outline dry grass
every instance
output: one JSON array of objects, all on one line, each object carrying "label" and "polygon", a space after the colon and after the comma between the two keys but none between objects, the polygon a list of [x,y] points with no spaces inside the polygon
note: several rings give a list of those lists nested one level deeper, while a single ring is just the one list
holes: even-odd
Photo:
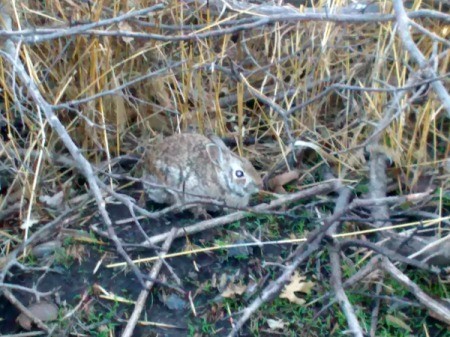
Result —
[{"label": "dry grass", "polygon": [[[404,87],[409,76],[408,57],[399,45],[391,23],[347,25],[319,22],[285,23],[281,22],[236,34],[202,39],[169,43],[150,40],[113,37],[74,36],[34,45],[22,45],[20,53],[48,101],[56,104],[91,96],[116,87],[150,71],[168,67],[169,71],[163,76],[155,77],[129,85],[121,92],[99,98],[75,107],[76,111],[61,110],[59,114],[73,138],[95,162],[129,151],[129,135],[146,139],[160,132],[169,133],[194,127],[200,132],[212,130],[220,135],[234,135],[240,139],[250,135],[259,138],[270,137],[275,139],[281,153],[286,145],[284,120],[268,106],[248,98],[248,85],[261,92],[287,110],[316,96],[332,82],[373,88]],[[361,151],[347,151],[361,144],[381,119],[392,98],[392,93],[339,90],[319,99],[292,115],[290,128],[294,137],[308,140],[337,155],[335,162],[348,172],[359,172],[365,163]],[[381,142],[410,187],[426,172],[437,170],[447,156],[450,148],[448,140],[449,128],[438,101],[431,92],[422,104],[407,104],[403,113],[385,129]],[[11,87],[9,66],[3,63],[0,72],[5,122],[10,139],[2,144],[11,148],[36,149],[43,145],[50,151],[60,152],[58,139],[29,103],[19,108],[12,98],[18,95],[17,89]],[[18,18],[34,26],[55,26],[68,21],[85,22],[116,15],[133,7],[142,8],[150,3],[104,1],[103,5],[89,6],[83,3],[72,6],[55,1],[35,2],[17,9]],[[168,9],[141,20],[157,25],[199,25],[198,33],[218,28],[220,23],[237,18],[235,14],[218,18],[192,3],[189,8],[181,2],[172,1]],[[38,167],[35,157],[27,159],[26,153],[17,154],[23,164],[17,168],[22,186],[32,189],[34,173],[48,172],[46,160]],[[148,33],[172,33],[167,30],[144,26],[132,21],[109,28]],[[433,40],[417,33],[416,39],[425,56],[432,57]],[[426,21],[427,28],[445,39],[448,28],[438,22]],[[448,52],[439,61],[438,72],[444,74],[450,66]],[[24,122],[25,138],[13,129],[19,119]],[[229,95],[235,95],[234,102],[221,104]],[[238,72],[245,76],[245,82],[236,82]],[[445,46],[437,44],[437,53],[442,52]],[[346,5],[341,1],[334,1],[335,6]],[[180,67],[170,67],[175,62],[181,62]],[[268,165],[268,160],[262,159],[263,164]],[[386,2],[385,11],[391,10]]]}]

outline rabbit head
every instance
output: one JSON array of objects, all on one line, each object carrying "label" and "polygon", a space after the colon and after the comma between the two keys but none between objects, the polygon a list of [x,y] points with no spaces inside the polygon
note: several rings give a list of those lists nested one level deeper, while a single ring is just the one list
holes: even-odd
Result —
[{"label": "rabbit head", "polygon": [[259,174],[250,162],[250,161],[245,158],[238,156],[228,149],[221,139],[215,136],[210,136],[211,143],[206,145],[206,150],[211,161],[216,169],[218,179],[226,190],[231,194],[240,197],[250,196],[251,195],[258,192],[263,186],[262,180]]}]

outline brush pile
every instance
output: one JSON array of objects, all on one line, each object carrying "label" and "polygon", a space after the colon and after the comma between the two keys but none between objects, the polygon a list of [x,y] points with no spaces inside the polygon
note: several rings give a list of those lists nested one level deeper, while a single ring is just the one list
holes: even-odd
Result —
[{"label": "brush pile", "polygon": [[[132,262],[122,236],[116,236],[117,222],[105,205],[113,201],[124,205],[141,233],[140,216],[156,220],[170,213],[174,208],[150,211],[118,188],[124,177],[137,182],[133,164],[120,172],[117,162],[141,155],[142,147],[156,137],[181,132],[213,133],[228,141],[239,154],[250,159],[264,176],[267,200],[250,210],[255,216],[297,218],[306,211],[312,224],[306,244],[294,244],[281,269],[274,268],[273,283],[260,280],[258,295],[250,294],[237,307],[241,314],[221,332],[232,337],[242,330],[256,337],[257,326],[264,325],[269,333],[288,335],[311,329],[311,335],[320,335],[316,319],[295,326],[288,317],[278,317],[284,324],[271,325],[255,314],[292,283],[300,265],[304,267],[309,259],[319,260],[320,252],[326,252],[331,289],[316,289],[316,297],[322,296],[324,312],[315,307],[315,315],[335,315],[327,311],[326,304],[337,302],[345,320],[336,319],[325,329],[350,330],[356,336],[381,334],[394,326],[421,335],[428,324],[437,332],[450,322],[446,268],[450,266],[450,78],[450,7],[442,0],[406,1],[323,1],[153,0],[95,1],[32,0],[0,4],[0,245],[3,257],[0,284],[4,297],[41,329],[49,332],[52,327],[26,310],[30,297],[17,299],[19,283],[12,275],[18,272],[13,266],[29,267],[23,258],[37,244],[61,235],[63,229],[80,229],[68,220],[86,219],[86,209],[95,209],[102,227],[89,226],[112,242],[122,261],[126,261],[136,276],[135,283],[151,289],[160,269],[152,271],[150,280],[141,268]],[[188,227],[132,242],[147,247],[165,240],[168,250],[173,239],[246,218],[243,211]],[[383,296],[394,296],[392,288],[385,294],[380,284],[394,281],[410,291],[408,299],[430,317],[426,322],[408,320],[409,308]],[[347,290],[365,278],[376,305],[349,301]],[[208,312],[207,321],[215,323],[228,314],[229,306],[213,304],[217,317]],[[395,315],[387,310],[391,300],[408,313]],[[130,321],[121,336],[131,335],[136,321]],[[307,236],[284,227],[286,236]],[[28,295],[42,297],[40,290],[29,288]],[[415,280],[412,276],[418,269],[423,277]],[[268,233],[263,239],[279,240]],[[318,271],[309,265],[310,276]],[[164,288],[165,280],[155,284]]]}]

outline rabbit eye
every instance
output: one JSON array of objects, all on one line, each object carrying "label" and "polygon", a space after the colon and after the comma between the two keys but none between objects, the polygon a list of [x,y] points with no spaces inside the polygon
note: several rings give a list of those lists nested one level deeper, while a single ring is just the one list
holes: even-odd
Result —
[{"label": "rabbit eye", "polygon": [[244,172],[242,170],[239,170],[235,171],[235,173],[236,177],[241,178],[244,176]]}]

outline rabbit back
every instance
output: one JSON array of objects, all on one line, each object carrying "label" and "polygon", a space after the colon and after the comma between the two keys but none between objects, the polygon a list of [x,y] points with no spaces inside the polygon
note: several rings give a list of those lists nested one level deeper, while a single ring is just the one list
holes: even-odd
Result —
[{"label": "rabbit back", "polygon": [[176,134],[156,143],[148,149],[144,164],[146,168],[143,178],[150,183],[160,185],[161,188],[152,186],[146,187],[146,192],[150,199],[156,202],[172,204],[205,201],[210,198],[224,202],[229,207],[244,207],[248,204],[251,194],[256,193],[262,185],[261,178],[250,162],[246,159],[236,155],[231,151],[217,138],[210,139],[199,134]]}]

